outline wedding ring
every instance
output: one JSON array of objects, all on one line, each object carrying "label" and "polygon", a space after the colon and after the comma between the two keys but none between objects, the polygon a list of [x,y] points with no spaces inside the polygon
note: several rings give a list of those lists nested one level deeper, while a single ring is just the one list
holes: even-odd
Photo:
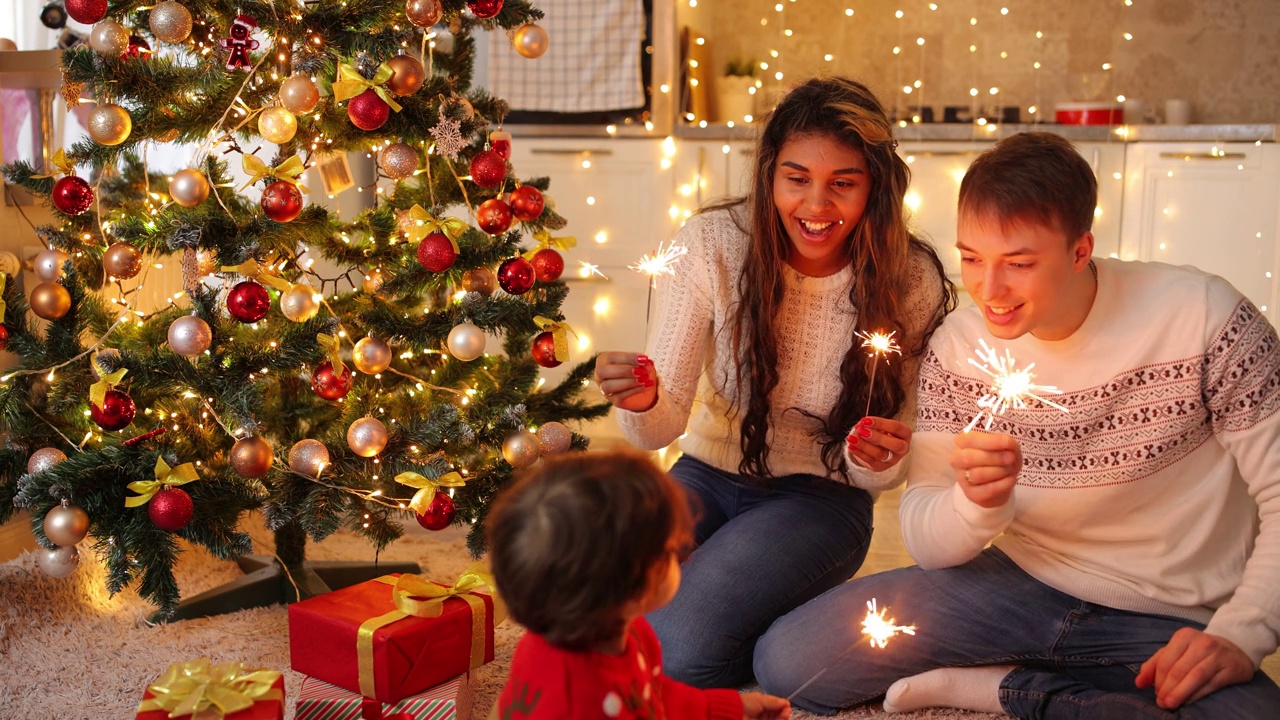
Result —
[{"label": "wedding ring", "polygon": [[966,469],[964,473],[964,477],[966,481],[970,481],[970,470]]},{"label": "wedding ring", "polygon": [[894,457],[894,453],[890,450],[886,449],[887,455],[882,462],[889,463]]}]

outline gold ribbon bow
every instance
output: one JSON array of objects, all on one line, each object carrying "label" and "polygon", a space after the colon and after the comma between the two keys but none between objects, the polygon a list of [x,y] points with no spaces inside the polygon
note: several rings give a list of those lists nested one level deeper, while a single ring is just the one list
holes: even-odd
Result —
[{"label": "gold ribbon bow", "polygon": [[98,381],[92,384],[90,388],[90,399],[93,404],[102,407],[104,402],[106,393],[120,383],[127,370],[123,368],[111,373],[106,372],[100,362],[96,352],[91,361],[99,377]]},{"label": "gold ribbon bow", "polygon": [[533,232],[533,237],[539,244],[524,254],[525,259],[530,260],[535,254],[543,249],[549,249],[566,250],[576,247],[576,237],[572,236],[558,237],[552,237],[549,231],[545,229],[541,229]]},{"label": "gold ribbon bow", "polygon": [[409,506],[415,513],[423,513],[433,500],[440,487],[465,487],[465,481],[458,472],[452,472],[446,473],[435,479],[428,478],[415,472],[402,472],[395,477],[395,482],[419,489],[412,499]]},{"label": "gold ribbon bow", "polygon": [[534,321],[537,326],[544,331],[552,333],[554,344],[554,353],[556,360],[564,363],[570,360],[567,334],[573,332],[576,338],[576,333],[566,322],[558,322],[542,316],[535,316]]},{"label": "gold ribbon bow", "polygon": [[455,217],[445,217],[441,219],[437,219],[419,205],[415,204],[409,211],[409,217],[414,221],[406,232],[407,237],[414,242],[419,242],[429,234],[433,232],[439,232],[445,235],[450,241],[455,253],[460,252],[457,240],[468,227],[467,222]]},{"label": "gold ribbon bow", "polygon": [[345,366],[341,358],[340,349],[340,340],[337,336],[333,336],[323,333],[319,333],[316,337],[319,344],[326,349],[329,360],[335,374],[341,376],[345,370]]},{"label": "gold ribbon bow", "polygon": [[282,292],[286,292],[291,289],[292,283],[277,276],[267,273],[265,268],[252,258],[239,265],[222,267],[223,272],[232,272],[251,278],[268,285]]},{"label": "gold ribbon bow", "polygon": [[158,457],[154,472],[155,480],[145,481],[134,481],[127,486],[128,489],[141,494],[126,498],[125,507],[138,507],[145,504],[164,486],[180,486],[198,480],[198,475],[193,464],[189,462],[181,464],[174,468],[170,468],[162,457]]},{"label": "gold ribbon bow", "polygon": [[243,154],[242,159],[242,169],[251,176],[249,181],[242,186],[241,190],[264,178],[269,177],[288,182],[298,187],[301,192],[308,193],[309,189],[299,182],[299,177],[306,171],[306,167],[297,155],[292,156],[274,168],[267,165],[265,161],[252,154]]},{"label": "gold ribbon bow", "polygon": [[5,312],[7,307],[3,297],[4,288],[7,280],[7,276],[3,274],[0,274],[0,323],[3,322]]},{"label": "gold ribbon bow", "polygon": [[342,102],[358,95],[372,88],[394,111],[399,112],[402,108],[383,85],[390,80],[394,73],[394,69],[384,63],[379,66],[373,79],[366,79],[360,72],[350,65],[346,64],[339,65],[338,72],[338,78],[332,85],[332,89],[336,102]]},{"label": "gold ribbon bow", "polygon": [[246,670],[241,662],[229,662],[213,665],[207,657],[172,665],[148,688],[154,697],[143,700],[137,709],[139,713],[160,710],[168,711],[168,717],[175,718],[211,710],[221,717],[247,709],[260,700],[283,700],[283,693],[272,686],[281,676],[280,672],[269,670]]},{"label": "gold ribbon bow", "polygon": [[75,175],[74,164],[67,160],[63,149],[58,149],[51,159],[51,163],[56,167],[59,172],[51,172],[48,174],[34,175],[32,179],[45,178],[55,178],[59,173],[69,175]]}]

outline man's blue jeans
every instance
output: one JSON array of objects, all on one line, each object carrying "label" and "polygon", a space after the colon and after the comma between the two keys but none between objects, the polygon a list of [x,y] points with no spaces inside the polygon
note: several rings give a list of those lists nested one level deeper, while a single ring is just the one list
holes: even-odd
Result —
[{"label": "man's blue jeans", "polygon": [[[1127,612],[1082,601],[1036,581],[998,550],[990,547],[974,560],[958,567],[927,571],[914,566],[860,578],[837,587],[777,621],[757,644],[754,670],[765,692],[788,697],[825,668],[821,675],[792,700],[797,707],[828,714],[881,697],[893,681],[942,666],[1017,665],[1002,681],[998,697],[1007,714],[1020,718],[1115,720],[1190,718],[1210,720],[1273,720],[1280,717],[1280,688],[1259,671],[1250,683],[1228,687],[1171,713],[1156,706],[1153,689],[1138,690],[1133,683],[1141,665],[1183,627],[1204,627],[1186,619]],[[861,634],[860,623],[872,598],[900,625],[917,625],[916,636],[900,635],[890,640],[886,649],[874,649]]]},{"label": "man's blue jeans", "polygon": [[670,473],[687,489],[697,519],[696,548],[682,568],[682,584],[671,603],[647,616],[662,643],[664,670],[668,676],[699,687],[731,687],[751,682],[753,653],[757,639],[777,618],[853,576],[865,558],[872,529],[872,497],[862,489],[818,476],[794,475],[775,478],[766,486],[720,470],[686,455],[677,460]]}]

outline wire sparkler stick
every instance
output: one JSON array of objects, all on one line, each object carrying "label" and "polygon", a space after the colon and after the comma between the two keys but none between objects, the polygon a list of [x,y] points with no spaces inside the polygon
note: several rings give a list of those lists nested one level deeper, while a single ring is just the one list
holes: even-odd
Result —
[{"label": "wire sparkler stick", "polygon": [[880,331],[875,331],[870,333],[856,332],[855,334],[864,340],[861,347],[868,348],[868,356],[874,358],[867,391],[867,402],[864,417],[869,415],[872,394],[876,373],[880,359],[885,358],[891,353],[901,354],[901,348],[894,339],[895,331],[886,334]]},{"label": "wire sparkler stick", "polygon": [[[862,622],[862,634],[868,638],[871,646],[880,649],[887,647],[888,641],[899,634],[915,635],[916,625],[904,626],[896,625],[896,619],[886,617],[889,607],[877,608],[877,599],[873,598],[866,603],[868,611]],[[788,702],[821,677],[832,665],[828,665],[820,670],[786,698]],[[854,644],[837,658],[832,664],[838,663],[850,654],[859,644]]]},{"label": "wire sparkler stick", "polygon": [[989,431],[995,416],[1004,414],[1008,408],[1022,409],[1028,407],[1025,398],[1030,398],[1065,412],[1069,412],[1068,408],[1049,400],[1038,393],[1062,395],[1063,391],[1053,386],[1034,384],[1035,375],[1031,372],[1035,362],[1022,369],[1015,368],[1015,360],[1006,348],[1002,357],[983,340],[979,339],[980,348],[975,350],[977,360],[969,357],[968,362],[992,378],[992,388],[977,401],[980,410],[965,428],[964,432],[972,431],[986,414],[984,429]]}]

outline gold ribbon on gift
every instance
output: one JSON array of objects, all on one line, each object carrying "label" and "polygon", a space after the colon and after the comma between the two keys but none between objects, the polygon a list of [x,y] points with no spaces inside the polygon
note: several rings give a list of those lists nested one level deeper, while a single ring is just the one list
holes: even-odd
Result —
[{"label": "gold ribbon on gift", "polygon": [[266,272],[265,268],[252,258],[239,265],[222,267],[222,272],[232,272],[251,278],[268,285],[282,292],[286,292],[291,289],[292,283],[284,279]]},{"label": "gold ribbon on gift", "polygon": [[457,471],[446,473],[435,479],[431,479],[415,472],[404,472],[396,475],[395,482],[418,489],[408,506],[417,513],[423,513],[433,500],[440,487],[465,487],[465,480]]},{"label": "gold ribbon on gift", "polygon": [[429,234],[433,232],[439,232],[445,235],[450,241],[455,253],[461,252],[457,241],[468,227],[467,222],[455,217],[445,217],[441,219],[437,219],[419,205],[415,204],[409,211],[409,216],[413,221],[406,232],[408,239],[413,242],[419,242]]},{"label": "gold ribbon on gift", "polygon": [[63,149],[58,149],[51,159],[51,162],[58,171],[39,175],[33,175],[32,179],[47,178],[55,178],[58,174],[75,175],[74,164],[67,160]]},{"label": "gold ribbon on gift", "polygon": [[552,237],[549,231],[545,229],[541,229],[533,232],[533,237],[539,244],[523,254],[526,260],[531,260],[536,253],[544,249],[568,250],[576,246],[576,236]]},{"label": "gold ribbon on gift", "polygon": [[326,351],[334,373],[341,376],[345,370],[345,366],[341,358],[340,347],[340,339],[336,336],[321,333],[316,336],[317,341]]},{"label": "gold ribbon on gift", "polygon": [[307,170],[301,159],[295,154],[276,167],[268,166],[265,161],[252,154],[243,154],[242,159],[242,169],[251,176],[249,181],[242,186],[241,191],[261,179],[269,177],[291,183],[298,187],[301,192],[308,193],[309,189],[300,183],[299,178]]},{"label": "gold ribbon on gift", "polygon": [[149,481],[136,481],[129,484],[128,489],[140,494],[136,496],[126,497],[125,507],[138,507],[145,504],[164,486],[179,486],[198,480],[198,475],[193,464],[189,462],[181,464],[174,468],[170,468],[162,457],[158,457],[154,472],[155,480]]},{"label": "gold ribbon on gift", "polygon": [[576,338],[576,333],[566,322],[558,322],[542,316],[535,316],[534,321],[537,326],[544,331],[552,333],[554,344],[554,354],[557,361],[564,362],[569,361],[568,333],[573,333]]},{"label": "gold ribbon on gift", "polygon": [[102,407],[107,392],[120,383],[128,369],[122,368],[108,374],[100,363],[97,353],[92,356],[91,362],[99,377],[98,381],[92,384],[90,388],[90,399],[93,404]]},{"label": "gold ribbon on gift", "polygon": [[369,89],[374,90],[395,112],[400,112],[402,108],[384,86],[394,74],[394,69],[384,63],[379,66],[373,79],[366,79],[361,73],[349,64],[339,64],[337,80],[331,84],[335,102],[342,102],[358,95]]},{"label": "gold ribbon on gift", "polygon": [[480,561],[463,572],[452,587],[440,586],[414,574],[404,574],[399,577],[385,576],[375,579],[380,582],[394,586],[392,594],[396,609],[386,614],[369,619],[359,627],[357,639],[357,649],[360,692],[367,697],[374,697],[375,683],[373,652],[373,635],[379,628],[410,616],[429,618],[439,617],[443,611],[444,602],[453,596],[468,603],[471,609],[471,644],[468,668],[474,670],[484,663],[486,639],[486,607],[482,598],[472,592],[482,587],[489,588],[493,606],[493,626],[501,624],[506,619],[506,610],[497,593],[493,578]]},{"label": "gold ribbon on gift", "polygon": [[207,657],[172,665],[148,688],[154,697],[143,700],[137,709],[139,713],[160,710],[168,711],[168,717],[175,718],[211,711],[222,717],[247,709],[259,701],[283,700],[283,693],[272,686],[281,676],[280,672],[262,669],[246,670],[241,662],[227,662],[214,665]]},{"label": "gold ribbon on gift", "polygon": [[0,323],[2,323],[7,306],[4,300],[3,295],[7,279],[6,275],[0,273]]}]

